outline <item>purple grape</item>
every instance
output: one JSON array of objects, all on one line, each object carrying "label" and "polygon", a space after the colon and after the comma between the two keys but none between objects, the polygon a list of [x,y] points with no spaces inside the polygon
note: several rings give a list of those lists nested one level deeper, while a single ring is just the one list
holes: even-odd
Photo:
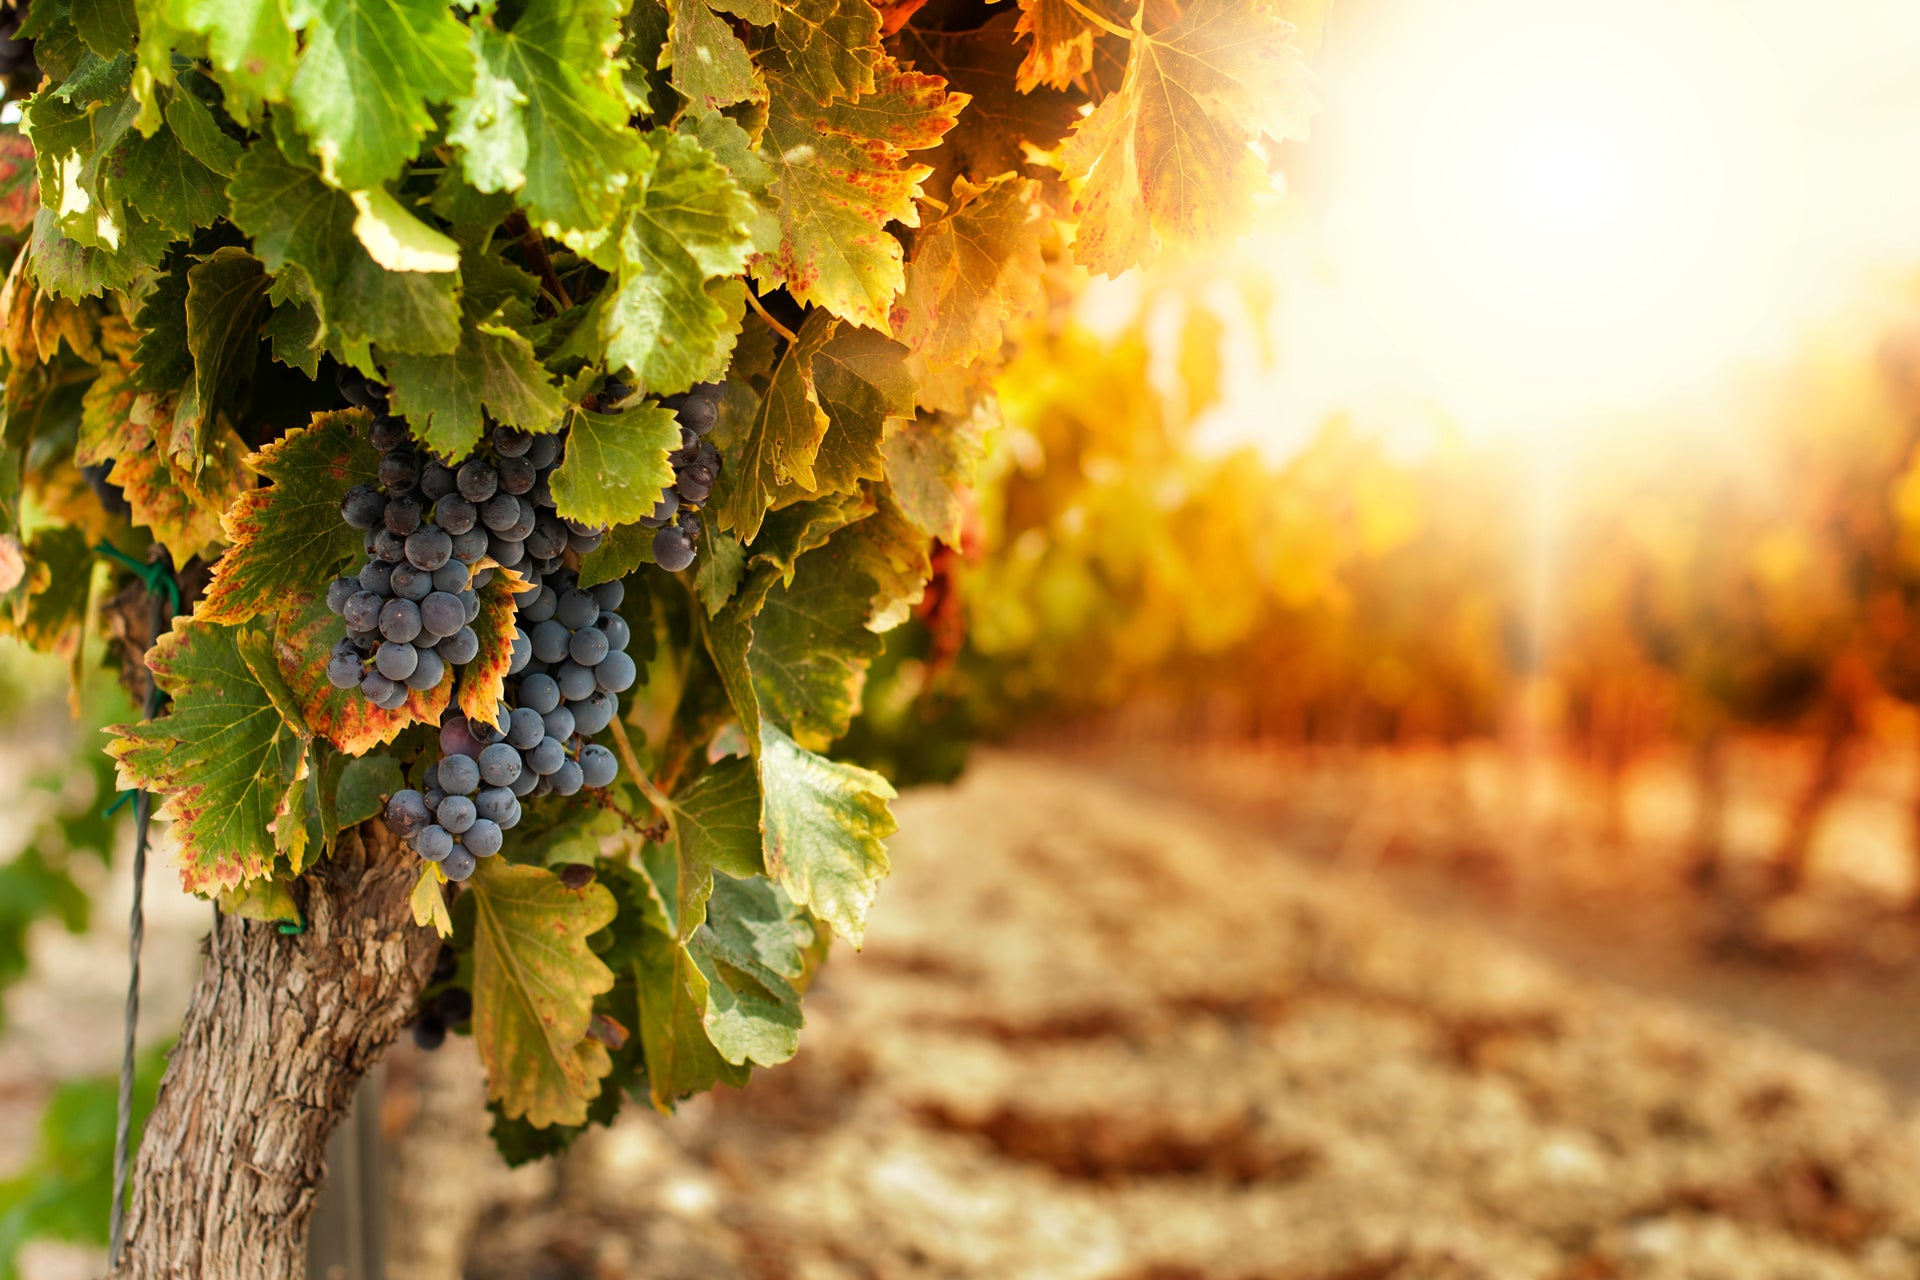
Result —
[{"label": "purple grape", "polygon": [[408,562],[417,568],[430,573],[445,566],[452,555],[452,537],[443,530],[432,525],[426,525],[416,530],[406,538],[406,554]]},{"label": "purple grape", "polygon": [[415,647],[417,662],[414,672],[405,679],[409,689],[425,691],[437,688],[446,673],[446,665],[439,655],[430,648]]},{"label": "purple grape", "polygon": [[430,572],[419,569],[408,563],[402,563],[395,566],[390,577],[390,588],[395,596],[418,603],[432,592],[432,576]]},{"label": "purple grape", "polygon": [[[438,786],[451,797],[469,796],[478,788],[481,776],[477,758],[464,754],[443,756],[440,762]],[[458,828],[448,827],[457,833]]]},{"label": "purple grape", "polygon": [[462,845],[477,858],[489,857],[498,854],[503,844],[502,828],[495,821],[477,817],[462,837]]},{"label": "purple grape", "polygon": [[530,635],[534,659],[543,663],[558,663],[566,660],[571,631],[558,619],[549,619],[533,626]]},{"label": "purple grape", "polygon": [[461,846],[456,845],[441,863],[443,871],[450,881],[463,882],[473,875],[476,864],[475,859],[471,852]]},{"label": "purple grape", "polygon": [[388,499],[371,485],[359,484],[348,490],[341,503],[341,516],[346,524],[357,530],[371,530],[380,523]]},{"label": "purple grape", "polygon": [[475,504],[484,504],[495,496],[498,486],[498,477],[494,468],[479,458],[472,458],[461,465],[456,476],[457,488],[460,496]]},{"label": "purple grape", "polygon": [[563,697],[570,702],[588,698],[597,688],[593,668],[584,667],[568,660],[554,673]]},{"label": "purple grape", "polygon": [[426,501],[435,502],[455,492],[456,484],[453,471],[442,462],[434,460],[428,462],[419,479],[419,492]]},{"label": "purple grape", "polygon": [[348,627],[356,631],[377,630],[384,600],[381,596],[371,591],[363,589],[352,594],[343,606],[342,615]]},{"label": "purple grape", "polygon": [[478,519],[478,510],[474,504],[457,495],[450,495],[440,499],[435,503],[433,513],[434,522],[451,535],[457,536],[474,528]]},{"label": "purple grape", "polygon": [[443,755],[442,770],[444,774],[445,761],[457,757],[477,757],[481,745],[474,740],[467,718],[457,713],[447,717],[440,726],[439,741]]},{"label": "purple grape", "polygon": [[393,566],[382,560],[374,559],[364,566],[355,580],[359,589],[368,590],[384,597],[391,594],[391,575]]},{"label": "purple grape", "polygon": [[550,777],[554,792],[562,796],[570,796],[577,793],[583,785],[583,772],[579,764],[571,760],[566,760]]},{"label": "purple grape", "polygon": [[378,471],[380,481],[391,494],[399,495],[410,492],[416,485],[418,476],[417,461],[409,451],[391,451],[382,456]]},{"label": "purple grape", "polygon": [[537,477],[536,469],[523,457],[506,457],[501,459],[497,465],[498,484],[500,492],[516,495],[526,494],[533,486]]},{"label": "purple grape", "polygon": [[568,644],[568,653],[572,661],[583,667],[594,667],[609,655],[610,645],[607,635],[595,626],[586,626],[573,632]]},{"label": "purple grape", "polygon": [[[378,413],[369,426],[369,439],[376,449],[387,452],[400,448],[408,442],[408,430],[404,421],[384,413]],[[378,403],[383,406],[387,403],[385,396],[381,395]]]},{"label": "purple grape", "polygon": [[560,441],[558,436],[553,434],[541,434],[533,437],[524,456],[538,470],[544,470],[553,466],[560,456]]},{"label": "purple grape", "polygon": [[623,603],[625,596],[624,584],[619,578],[594,585],[589,591],[603,611],[615,611]]},{"label": "purple grape", "polygon": [[465,607],[458,596],[442,591],[436,590],[427,595],[417,607],[421,629],[436,639],[452,635],[466,624]]},{"label": "purple grape", "polygon": [[363,664],[358,654],[350,649],[344,653],[336,651],[331,655],[326,670],[327,679],[336,689],[350,689],[359,686],[363,676]]},{"label": "purple grape", "polygon": [[637,667],[631,656],[623,651],[616,650],[608,653],[599,664],[592,669],[596,688],[610,694],[619,694],[632,687],[637,677]]},{"label": "purple grape", "polygon": [[670,572],[681,572],[691,565],[696,555],[691,539],[679,528],[671,526],[660,530],[655,535],[652,548],[655,561],[660,567]]},{"label": "purple grape", "polygon": [[530,434],[515,428],[500,425],[493,428],[490,437],[490,442],[495,453],[502,458],[520,458],[528,453],[533,442],[533,438]]},{"label": "purple grape", "polygon": [[410,643],[421,634],[422,622],[420,607],[412,601],[404,598],[389,599],[383,606],[380,614],[379,629],[385,640]]},{"label": "purple grape", "polygon": [[452,556],[461,563],[470,566],[485,557],[489,548],[489,532],[477,525],[467,531],[453,536],[452,543]]},{"label": "purple grape", "polygon": [[451,833],[437,824],[426,825],[414,838],[413,845],[416,852],[423,858],[429,861],[442,861],[456,848]]},{"label": "purple grape", "polygon": [[576,717],[567,706],[557,706],[542,717],[543,735],[564,742],[576,732]]},{"label": "purple grape", "polygon": [[561,699],[558,684],[547,674],[541,673],[525,677],[520,683],[518,694],[518,705],[542,715],[558,706]]},{"label": "purple grape", "polygon": [[565,760],[564,746],[557,740],[549,736],[544,738],[534,747],[523,754],[525,767],[534,773],[543,776],[553,773]]},{"label": "purple grape", "polygon": [[382,644],[376,654],[376,670],[390,681],[404,682],[414,671],[417,666],[417,652],[412,644],[390,640]]},{"label": "purple grape", "polygon": [[420,527],[423,511],[420,501],[412,495],[403,495],[389,500],[382,517],[384,527],[390,532],[401,538],[406,538]]},{"label": "purple grape", "polygon": [[609,649],[613,651],[626,651],[630,642],[630,629],[621,616],[611,612],[603,612],[597,624],[599,628],[607,638]]},{"label": "purple grape", "polygon": [[477,815],[474,801],[465,794],[450,794],[439,806],[435,816],[440,826],[457,836],[466,831],[475,820]]},{"label": "purple grape", "polygon": [[500,741],[484,748],[479,758],[480,776],[489,787],[509,786],[520,775],[522,764],[520,753],[506,741]]},{"label": "purple grape", "polygon": [[384,812],[385,821],[390,830],[403,839],[410,837],[424,828],[429,822],[431,817],[423,794],[417,790],[403,789],[391,795]]},{"label": "purple grape", "polygon": [[473,661],[480,649],[477,636],[470,626],[462,626],[451,635],[440,640],[434,647],[447,662],[457,666]]},{"label": "purple grape", "polygon": [[575,731],[583,736],[592,737],[605,729],[611,721],[617,709],[617,701],[605,691],[597,690],[586,699],[570,702],[566,705],[575,718]]},{"label": "purple grape", "polygon": [[601,788],[609,785],[618,774],[618,763],[612,752],[600,744],[587,744],[581,751],[578,760],[584,786],[592,788]]}]

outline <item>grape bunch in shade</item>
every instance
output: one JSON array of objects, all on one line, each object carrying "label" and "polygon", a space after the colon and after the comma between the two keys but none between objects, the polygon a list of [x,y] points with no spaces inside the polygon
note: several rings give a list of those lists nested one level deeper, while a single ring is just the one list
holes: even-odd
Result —
[{"label": "grape bunch in shade", "polygon": [[662,398],[661,405],[674,411],[681,429],[680,446],[668,455],[675,474],[674,483],[664,490],[654,510],[639,523],[656,531],[652,546],[654,560],[665,570],[677,573],[689,567],[695,559],[701,524],[697,511],[709,499],[720,470],[720,455],[715,445],[706,437],[716,424],[723,384],[703,383],[684,394]]},{"label": "grape bunch in shade", "polygon": [[405,421],[388,413],[385,390],[350,371],[340,381],[345,399],[374,413],[369,436],[381,455],[377,485],[357,485],[342,499],[342,519],[365,534],[366,561],[355,576],[338,578],[328,589],[327,606],[345,622],[346,634],[331,651],[326,675],[337,688],[357,688],[377,707],[393,711],[405,703],[410,691],[435,689],[451,668],[458,669],[478,656],[479,643],[471,624],[480,612],[477,592],[492,576],[492,567],[473,569],[484,560],[537,576],[560,568],[569,549],[582,554],[598,546],[603,532],[556,516],[548,477],[562,456],[562,438],[496,427],[471,455],[457,462],[435,458],[413,446]]}]

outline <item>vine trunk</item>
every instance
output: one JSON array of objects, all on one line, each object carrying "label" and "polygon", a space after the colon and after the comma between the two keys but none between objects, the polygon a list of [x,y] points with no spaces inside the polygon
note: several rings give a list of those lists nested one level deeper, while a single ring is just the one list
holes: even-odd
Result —
[{"label": "vine trunk", "polygon": [[173,1278],[292,1280],[305,1274],[307,1231],[322,1180],[327,1139],[346,1112],[360,1078],[390,1045],[413,1012],[440,945],[434,932],[414,924],[407,900],[420,866],[376,820],[342,834],[337,850],[293,886],[305,917],[304,933],[284,936],[276,925],[220,915],[206,945],[206,960],[141,1145],[132,1185],[126,1246],[112,1273],[113,1280]]}]

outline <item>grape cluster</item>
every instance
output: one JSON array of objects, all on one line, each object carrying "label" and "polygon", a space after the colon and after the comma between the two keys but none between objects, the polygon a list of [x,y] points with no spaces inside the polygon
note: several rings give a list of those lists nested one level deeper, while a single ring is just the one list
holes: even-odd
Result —
[{"label": "grape cluster", "polygon": [[423,999],[411,1023],[411,1034],[416,1045],[424,1050],[437,1049],[444,1041],[449,1029],[467,1021],[472,1015],[473,1003],[470,991],[463,987],[442,985],[454,980],[458,970],[458,955],[452,948],[443,944],[428,983],[429,987],[442,986],[441,990]]},{"label": "grape cluster", "polygon": [[716,446],[705,438],[716,423],[723,384],[704,382],[685,394],[662,398],[661,405],[674,411],[681,428],[680,447],[668,455],[676,476],[673,484],[664,490],[654,510],[639,523],[656,531],[652,546],[655,562],[670,572],[681,572],[694,562],[701,525],[697,510],[709,499],[720,470],[720,455]]},{"label": "grape cluster", "polygon": [[569,548],[583,554],[598,545],[604,531],[561,520],[554,512],[548,476],[562,455],[562,439],[496,426],[481,449],[455,465],[414,449],[404,421],[387,413],[385,390],[351,372],[341,378],[341,391],[349,402],[375,411],[369,435],[381,454],[378,485],[358,484],[346,494],[340,510],[348,526],[365,531],[366,563],[355,576],[339,578],[328,588],[327,605],[346,622],[347,634],[332,650],[326,674],[336,688],[358,688],[375,706],[394,711],[406,701],[409,691],[435,689],[447,672],[477,657],[479,642],[471,625],[479,611],[477,592],[491,578],[492,568],[473,569],[482,559],[535,574],[557,570]]},{"label": "grape cluster", "polygon": [[521,799],[609,786],[619,770],[612,751],[588,739],[605,729],[618,712],[618,695],[633,685],[638,668],[625,651],[631,632],[616,610],[624,595],[618,580],[581,591],[572,570],[561,568],[515,596],[518,620],[505,699],[497,706],[498,727],[455,713],[444,720],[440,729],[441,758],[422,773],[421,788],[398,791],[386,806],[386,823],[422,857],[439,863],[449,880],[466,880],[480,859],[500,852],[505,833],[521,820]]}]

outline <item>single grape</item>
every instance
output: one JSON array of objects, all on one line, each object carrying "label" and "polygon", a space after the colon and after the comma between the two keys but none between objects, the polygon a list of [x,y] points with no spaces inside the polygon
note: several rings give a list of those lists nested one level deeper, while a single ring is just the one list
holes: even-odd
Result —
[{"label": "single grape", "polygon": [[564,742],[576,732],[575,716],[567,706],[561,705],[548,712],[542,717],[543,735]]},{"label": "single grape", "polygon": [[718,448],[710,439],[703,439],[700,443],[695,461],[697,465],[705,468],[709,473],[718,476],[721,465],[721,460]]},{"label": "single grape", "polygon": [[518,809],[517,800],[508,784],[482,789],[475,798],[476,810],[479,816],[498,823]]},{"label": "single grape", "polygon": [[386,824],[395,834],[405,839],[423,829],[431,821],[424,795],[417,790],[403,789],[394,793],[388,801],[384,813]]},{"label": "single grape", "polygon": [[591,788],[600,788],[609,785],[617,775],[618,763],[613,753],[604,746],[591,743],[582,748],[578,760],[584,785]]},{"label": "single grape", "polygon": [[519,620],[525,624],[535,624],[543,622],[553,617],[558,598],[551,586],[543,585],[538,592],[529,603],[518,603],[526,597],[516,597]]},{"label": "single grape", "polygon": [[588,626],[597,620],[601,607],[590,593],[574,588],[569,588],[560,595],[555,612],[556,619],[568,629],[573,630]]},{"label": "single grape", "polygon": [[376,670],[391,681],[405,681],[417,667],[417,652],[411,643],[389,640],[381,645],[376,654]]},{"label": "single grape", "polygon": [[534,488],[526,495],[536,507],[552,510],[557,505],[551,490],[550,474],[542,474],[537,480]]},{"label": "single grape", "polygon": [[403,563],[395,566],[390,577],[390,587],[394,596],[418,603],[426,598],[433,590],[431,573],[407,563]]},{"label": "single grape", "polygon": [[336,385],[342,397],[351,405],[361,408],[377,409],[385,404],[385,395],[376,388],[371,387],[365,375],[349,366],[341,366],[336,373]]},{"label": "single grape", "polygon": [[549,512],[541,511],[536,518],[534,527],[525,541],[528,554],[538,560],[547,560],[562,553],[567,546],[568,532],[562,523]]},{"label": "single grape", "polygon": [[377,629],[385,599],[373,591],[362,589],[351,595],[343,606],[342,614],[347,626],[356,631],[367,631]]},{"label": "single grape", "polygon": [[465,754],[443,756],[439,768],[439,787],[451,796],[468,796],[479,787],[481,776],[480,767],[475,757]]},{"label": "single grape", "polygon": [[433,571],[432,583],[435,591],[457,594],[469,588],[471,576],[470,567],[456,560],[449,559],[447,563]]},{"label": "single grape", "polygon": [[584,667],[569,660],[561,665],[554,674],[564,698],[571,702],[589,697],[597,688],[593,668]]},{"label": "single grape", "polygon": [[494,468],[480,458],[472,458],[461,465],[457,473],[457,488],[460,496],[475,504],[483,504],[495,496],[498,485],[498,477]]},{"label": "single grape", "polygon": [[445,464],[437,460],[431,460],[426,465],[419,478],[419,492],[425,501],[435,502],[455,492],[456,484],[453,471]]},{"label": "single grape", "polygon": [[435,647],[445,660],[457,666],[473,661],[479,651],[479,643],[476,633],[468,626],[462,626],[450,636],[439,641]]},{"label": "single grape", "polygon": [[531,643],[528,637],[523,633],[516,631],[510,647],[508,671],[509,676],[517,675],[526,670],[532,660]]},{"label": "single grape", "polygon": [[637,677],[637,667],[631,656],[623,651],[612,651],[593,669],[596,688],[611,694],[619,694],[632,687]]},{"label": "single grape", "polygon": [[462,606],[462,616],[465,623],[470,624],[477,619],[480,609],[479,599],[476,590],[468,589],[457,594],[456,598]]},{"label": "single grape", "polygon": [[445,858],[454,848],[453,834],[437,824],[430,824],[421,829],[415,837],[413,842],[416,852],[429,861],[439,861]]},{"label": "single grape", "polygon": [[477,757],[481,746],[474,738],[466,716],[456,713],[444,719],[440,727],[439,740],[443,756],[442,771],[446,760],[457,756],[466,757]]},{"label": "single grape", "polygon": [[496,531],[489,536],[488,553],[502,567],[517,568],[526,557],[523,543],[506,538]]},{"label": "single grape", "polygon": [[513,541],[524,543],[535,527],[540,510],[525,498],[516,498],[516,502],[520,504],[515,522],[505,529],[496,531],[500,537]]},{"label": "single grape", "polygon": [[[333,580],[328,586],[326,598],[329,610],[336,615],[342,614],[348,598],[364,587],[355,578],[341,577]],[[369,586],[363,589],[374,589]]]},{"label": "single grape", "polygon": [[360,683],[361,692],[371,701],[380,705],[397,688],[404,692],[404,686],[399,684],[376,669],[366,672]]},{"label": "single grape", "polygon": [[679,509],[679,496],[672,487],[663,490],[655,506],[648,515],[641,517],[639,523],[644,527],[651,529],[659,529],[668,524]]},{"label": "single grape", "polygon": [[523,753],[523,760],[526,768],[539,775],[546,776],[557,770],[565,760],[564,746],[557,740],[551,737],[545,737],[535,747]]},{"label": "single grape", "polygon": [[584,557],[598,548],[604,537],[604,530],[595,530],[587,533],[569,532],[568,549]]},{"label": "single grape", "polygon": [[560,438],[554,434],[541,434],[533,437],[524,456],[538,470],[545,470],[552,467],[558,460],[560,452]]},{"label": "single grape", "polygon": [[463,835],[462,845],[477,858],[489,857],[499,853],[503,843],[502,828],[494,821],[484,818],[477,818]]},{"label": "single grape", "polygon": [[481,589],[494,579],[495,570],[493,567],[488,567],[474,574],[469,585],[469,592],[463,593],[463,600],[468,595]]},{"label": "single grape", "polygon": [[710,431],[717,422],[717,406],[713,401],[702,398],[695,398],[682,405],[678,412],[678,419],[682,426],[700,435]]},{"label": "single grape", "polygon": [[520,517],[519,500],[515,495],[496,493],[479,504],[479,517],[482,524],[490,530],[497,532],[511,528]]},{"label": "single grape", "polygon": [[[388,452],[403,447],[408,442],[408,428],[404,421],[381,412],[373,418],[369,428],[369,439],[377,450]],[[383,395],[380,402],[386,402]]]},{"label": "single grape", "polygon": [[538,799],[554,792],[553,780],[552,775],[538,776],[536,784],[529,794],[530,798]]},{"label": "single grape", "polygon": [[624,600],[625,592],[623,581],[615,579],[597,584],[588,590],[603,611],[617,610]]},{"label": "single grape", "polygon": [[629,626],[620,615],[609,611],[602,613],[597,623],[598,628],[607,636],[609,649],[613,651],[625,651],[629,646],[631,635]]},{"label": "single grape", "polygon": [[567,703],[567,708],[574,714],[576,732],[588,738],[596,735],[608,726],[617,710],[617,700],[605,691],[597,690],[587,698]]},{"label": "single grape", "polygon": [[521,775],[509,788],[517,799],[526,796],[531,793],[539,781],[540,775],[536,774],[530,767],[524,767]]},{"label": "single grape", "polygon": [[490,439],[494,452],[502,458],[520,458],[527,454],[533,442],[533,435],[515,428],[500,425],[493,428]]},{"label": "single grape", "polygon": [[396,565],[404,561],[404,540],[383,527],[375,532],[373,540],[373,554],[380,560],[389,564]]},{"label": "single grape", "polygon": [[[419,789],[425,792],[437,791],[444,793],[444,789],[440,787],[438,779],[438,761],[428,764],[421,770],[419,778]],[[437,805],[437,799],[433,803]]]},{"label": "single grape", "polygon": [[[479,719],[470,719],[469,728],[476,742],[484,748],[494,744],[504,742],[505,736],[503,729],[498,726]],[[502,725],[510,720],[510,711],[504,702],[496,702],[496,716]]]},{"label": "single grape", "polygon": [[474,528],[478,520],[478,507],[454,493],[441,498],[434,504],[433,517],[435,523],[451,535],[457,536]]},{"label": "single grape", "polygon": [[381,484],[392,494],[398,495],[411,492],[417,483],[418,474],[416,458],[408,451],[392,451],[384,454],[379,464],[378,473]]},{"label": "single grape", "polygon": [[357,652],[350,649],[346,653],[336,652],[331,655],[326,670],[327,679],[335,688],[350,689],[359,685],[363,675],[362,661]]},{"label": "single grape", "polygon": [[693,512],[683,510],[677,523],[690,539],[697,539],[701,531],[702,526],[699,516]]},{"label": "single grape", "polygon": [[447,1027],[441,1019],[423,1014],[411,1022],[409,1034],[418,1049],[427,1052],[432,1052],[443,1046],[447,1033]]},{"label": "single grape", "polygon": [[387,600],[381,610],[379,628],[383,637],[389,641],[410,642],[420,635],[422,628],[420,607],[412,601],[402,598]]},{"label": "single grape", "polygon": [[554,793],[564,796],[570,796],[577,793],[583,785],[583,772],[579,764],[571,760],[565,760],[551,776]]},{"label": "single grape", "polygon": [[675,486],[681,498],[688,504],[697,505],[704,503],[710,498],[714,482],[712,471],[696,463],[686,467],[677,474]]},{"label": "single grape", "polygon": [[518,495],[527,493],[533,486],[537,477],[536,469],[522,457],[504,457],[497,463],[499,492]]},{"label": "single grape", "polygon": [[391,499],[385,508],[382,519],[384,527],[398,537],[406,538],[420,527],[423,516],[423,506],[415,495],[407,494]]},{"label": "single grape", "polygon": [[519,706],[543,715],[560,704],[560,692],[557,682],[549,675],[543,673],[528,676],[521,680],[518,695]]},{"label": "single grape", "polygon": [[437,590],[432,592],[419,603],[418,612],[422,629],[436,639],[452,635],[466,623],[465,607],[457,595]]},{"label": "single grape", "polygon": [[417,568],[430,573],[444,567],[450,560],[452,548],[452,537],[442,529],[427,524],[409,535],[406,541],[406,553],[408,562]]},{"label": "single grape", "polygon": [[471,852],[460,846],[455,846],[442,862],[442,869],[450,881],[463,882],[473,874],[476,865],[474,857]]},{"label": "single grape", "polygon": [[595,667],[608,655],[610,648],[608,637],[598,627],[589,625],[575,631],[569,640],[568,653],[572,661],[584,667]]},{"label": "single grape", "polygon": [[391,594],[391,573],[394,566],[376,558],[363,567],[355,580],[359,589],[371,591],[384,597]]},{"label": "single grape", "polygon": [[676,573],[684,570],[691,565],[696,555],[691,539],[679,528],[671,526],[660,530],[654,536],[652,548],[655,561],[663,569]]},{"label": "single grape", "polygon": [[368,630],[349,629],[346,639],[363,655],[370,655],[384,641],[376,628]]},{"label": "single grape", "polygon": [[423,791],[430,810],[437,810],[439,804],[445,799],[446,793],[438,788],[428,788]]},{"label": "single grape", "polygon": [[437,810],[436,819],[443,828],[457,836],[469,829],[477,817],[474,801],[465,794],[452,794],[442,801]]},{"label": "single grape", "polygon": [[699,438],[698,434],[682,424],[681,428],[680,445],[678,453],[690,459],[697,456]]},{"label": "single grape", "polygon": [[599,402],[603,412],[632,395],[633,389],[631,385],[616,378],[609,378],[603,385],[599,393]]},{"label": "single grape", "polygon": [[359,484],[348,490],[341,503],[341,515],[346,524],[357,530],[370,530],[380,523],[388,499],[371,485]]},{"label": "single grape", "polygon": [[452,543],[453,557],[464,565],[470,566],[480,560],[487,554],[489,547],[489,532],[477,525],[467,531],[454,535]]},{"label": "single grape", "polygon": [[518,750],[526,750],[537,744],[546,733],[541,714],[524,705],[514,709],[511,713],[506,741]]},{"label": "single grape", "polygon": [[550,619],[534,625],[529,633],[535,660],[545,663],[557,663],[565,660],[571,633],[565,625],[556,619]]},{"label": "single grape", "polygon": [[519,751],[504,740],[485,747],[479,758],[481,777],[491,787],[509,786],[521,773],[522,765]]},{"label": "single grape", "polygon": [[413,673],[405,679],[409,689],[424,691],[437,688],[446,673],[446,665],[440,655],[431,648],[416,647],[417,664]]}]

